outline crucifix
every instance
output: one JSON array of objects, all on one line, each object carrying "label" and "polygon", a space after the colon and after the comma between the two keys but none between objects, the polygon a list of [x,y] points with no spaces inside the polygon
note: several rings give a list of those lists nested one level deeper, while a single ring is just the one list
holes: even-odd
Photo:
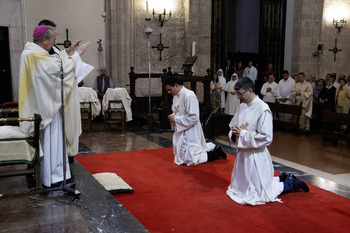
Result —
[{"label": "crucifix", "polygon": [[329,49],[329,51],[333,51],[334,55],[334,63],[336,60],[336,55],[338,51],[342,51],[342,49],[338,49],[337,46],[337,37],[335,40],[335,47],[333,49]]},{"label": "crucifix", "polygon": [[176,115],[179,111],[179,107],[181,106],[178,105],[174,107],[175,110],[174,114]]},{"label": "crucifix", "polygon": [[68,38],[68,34],[69,32],[67,28],[66,30],[66,41],[65,39],[64,43],[57,43],[57,45],[64,45],[64,48],[66,48],[70,47],[72,43],[71,42]]},{"label": "crucifix", "polygon": [[152,46],[152,48],[158,48],[156,49],[160,52],[160,56],[159,58],[161,62],[162,60],[162,52],[164,48],[169,48],[169,46],[164,46],[162,43],[162,35],[160,32],[160,41],[158,45],[156,46]]}]

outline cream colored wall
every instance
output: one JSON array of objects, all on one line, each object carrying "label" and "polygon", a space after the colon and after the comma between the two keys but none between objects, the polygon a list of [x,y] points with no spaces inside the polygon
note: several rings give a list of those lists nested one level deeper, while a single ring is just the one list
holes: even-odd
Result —
[{"label": "cream colored wall", "polygon": [[[350,58],[350,46],[348,39],[350,36],[350,0],[295,0],[294,9],[292,47],[292,53],[291,62],[292,60],[291,76],[299,72],[304,72],[308,76],[311,74],[316,74],[317,78],[325,78],[326,74],[336,72],[337,76],[341,73],[346,73],[348,77],[350,74],[350,66],[348,65]],[[332,23],[333,17],[339,17],[342,13],[343,10],[347,15],[345,19],[349,22],[342,31],[338,34]],[[337,47],[342,50],[337,53],[335,63],[333,52],[328,50],[334,48],[336,37],[338,41]],[[322,54],[316,54],[318,44],[323,44],[324,46]],[[333,14],[329,19],[328,14],[329,9],[334,7],[337,9],[333,11]]]},{"label": "cream colored wall", "polygon": [[[324,46],[323,54],[318,56],[321,64],[319,69],[320,77],[324,78],[327,73],[331,73],[333,72],[337,73],[337,78],[340,73],[346,73],[348,77],[350,74],[350,68],[349,64],[350,58],[350,45],[349,41],[350,33],[350,0],[324,0],[323,17],[323,22],[321,30],[321,38],[320,40]],[[332,23],[333,17],[342,17],[344,13],[346,15],[345,18],[347,21],[347,25],[342,29],[340,33],[337,32]],[[337,49],[343,49],[336,54],[336,60],[334,63],[334,53],[328,49],[334,49],[336,37],[337,39]]]},{"label": "cream colored wall", "polygon": [[[45,19],[49,19],[53,21],[57,24],[56,30],[59,34],[56,40],[57,43],[63,43],[66,38],[66,28],[69,28],[69,39],[72,43],[82,38],[83,42],[91,41],[90,46],[82,57],[82,60],[96,68],[86,77],[84,81],[88,86],[93,87],[95,78],[99,73],[99,55],[97,50],[98,46],[97,40],[102,39],[102,46],[104,50],[101,56],[101,65],[106,65],[105,58],[105,26],[104,19],[101,15],[104,11],[104,0],[76,0],[72,1],[68,0],[62,0],[58,1],[54,0],[25,0],[26,32],[28,40],[32,41],[32,32],[40,20]],[[59,46],[61,50],[65,47]]]}]

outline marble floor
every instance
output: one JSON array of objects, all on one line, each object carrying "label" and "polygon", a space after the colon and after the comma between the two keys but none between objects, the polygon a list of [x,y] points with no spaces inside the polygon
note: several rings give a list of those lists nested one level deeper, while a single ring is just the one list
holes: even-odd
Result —
[{"label": "marble floor", "polygon": [[[148,232],[145,228],[77,162],[76,160],[71,166],[72,173],[77,187],[81,194],[79,199],[60,193],[53,193],[45,196],[34,192],[33,188],[29,187],[25,177],[0,178],[0,232]],[[298,136],[287,131],[274,131],[274,142],[268,147],[273,159],[274,166],[277,171],[292,172],[302,180],[350,199],[350,145],[343,142],[333,145],[330,141],[323,146],[321,136],[317,134],[306,136],[302,135]],[[93,129],[89,130],[85,124],[80,139],[80,154],[102,153],[171,147],[172,132],[154,127],[149,127],[140,122],[127,123],[127,130],[122,131],[118,125],[104,131],[102,122],[93,122]],[[220,136],[214,143],[221,145],[225,152],[235,154],[235,148],[230,146],[226,136]],[[7,168],[0,167],[0,171]]]}]

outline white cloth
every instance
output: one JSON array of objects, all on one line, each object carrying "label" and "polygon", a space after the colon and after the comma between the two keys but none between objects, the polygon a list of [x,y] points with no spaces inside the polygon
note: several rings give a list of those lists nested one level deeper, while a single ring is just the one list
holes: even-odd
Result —
[{"label": "white cloth", "polygon": [[[92,118],[99,116],[101,111],[101,104],[97,96],[97,94],[95,90],[90,87],[80,87],[78,88],[79,94],[79,102],[91,102]],[[83,107],[87,107],[89,106],[85,106]]]},{"label": "white cloth", "polygon": [[102,108],[103,112],[108,109],[108,101],[111,100],[122,100],[122,102],[126,112],[126,121],[130,121],[132,120],[132,116],[131,105],[132,100],[130,96],[125,88],[117,88],[111,89],[113,88],[108,88],[103,98],[102,104]]},{"label": "white cloth", "polygon": [[[42,182],[44,186],[50,187],[52,183],[59,182],[63,180],[63,156],[62,125],[62,120],[61,115],[58,111],[57,113],[52,121],[45,129],[40,131],[40,145],[44,154],[43,158],[41,161],[41,168]],[[66,180],[71,178],[70,168],[67,153],[67,149],[65,153],[66,159]],[[50,154],[52,156],[46,156]]]},{"label": "white cloth", "polygon": [[[274,177],[274,170],[270,154],[267,148],[271,143],[273,138],[273,130],[272,115],[268,105],[257,97],[247,104],[241,103],[235,115],[229,125],[231,129],[234,125],[238,125],[244,128],[236,139],[237,147],[237,155],[232,173],[231,182],[226,193],[231,199],[240,204],[258,205],[273,201],[280,201],[277,197],[283,190],[283,183],[280,183],[278,177]],[[233,136],[230,129],[229,137]]]},{"label": "white cloth", "polygon": [[[279,87],[277,83],[273,81],[272,83],[267,82],[263,84],[262,88],[261,89],[261,93],[263,96],[263,101],[267,102],[274,103],[276,102],[276,98],[278,90],[278,86]],[[267,88],[271,88],[271,91],[269,92],[267,92]]]},{"label": "white cloth", "polygon": [[208,158],[207,151],[214,149],[212,144],[206,144],[199,117],[199,105],[198,100],[196,96],[193,91],[189,90],[183,86],[176,96],[174,96],[173,101],[172,110],[175,117],[175,125],[173,137],[173,143],[174,163],[179,165],[184,164],[191,166],[206,162],[207,162]]},{"label": "white cloth", "polygon": [[232,116],[235,114],[240,103],[240,100],[238,99],[236,94],[231,94],[231,92],[236,93],[234,86],[236,84],[237,80],[233,81],[232,78],[226,85],[224,88],[224,89],[227,93],[226,104],[224,113]]},{"label": "white cloth", "polygon": [[22,162],[31,163],[35,156],[35,152],[36,152],[35,148],[30,145],[26,140],[29,136],[23,132],[21,130],[19,126],[1,126],[0,129],[0,163],[18,163],[16,162],[24,163]]},{"label": "white cloth", "polygon": [[[39,113],[42,118],[40,129],[42,134],[40,138],[41,151],[40,155],[43,156],[42,168],[43,184],[50,187],[51,182],[57,182],[63,180],[63,170],[57,173],[51,174],[52,169],[60,165],[53,162],[54,161],[58,162],[57,158],[63,158],[62,153],[57,149],[62,148],[62,134],[60,137],[56,132],[61,131],[61,119],[60,115],[61,103],[61,80],[60,76],[61,60],[62,58],[63,74],[65,116],[65,123],[66,147],[68,155],[74,155],[78,153],[79,139],[81,132],[81,121],[80,116],[76,74],[76,66],[79,61],[79,56],[77,52],[72,56],[68,56],[64,50],[60,52],[60,58],[57,54],[51,55],[45,50],[36,44],[28,41],[21,55],[20,66],[19,97],[19,116],[24,118],[29,117],[33,117],[35,113]],[[34,133],[34,124],[31,122],[22,122],[20,126],[22,131],[30,135]],[[69,166],[67,166],[67,172],[69,171]]]},{"label": "white cloth", "polygon": [[[218,79],[221,84],[222,87],[225,87],[226,83],[226,78],[223,76],[218,76]],[[221,94],[221,104],[222,108],[225,108],[225,91],[222,91]],[[219,71],[221,70],[222,72],[221,68]]]},{"label": "white cloth", "polygon": [[249,67],[249,66],[245,68],[243,73],[243,77],[247,77],[251,79],[254,83],[256,81],[258,73],[256,68],[253,66]]}]

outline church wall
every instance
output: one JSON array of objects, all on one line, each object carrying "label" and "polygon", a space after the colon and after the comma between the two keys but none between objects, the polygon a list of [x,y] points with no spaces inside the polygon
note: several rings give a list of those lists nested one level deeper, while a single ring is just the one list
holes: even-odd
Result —
[{"label": "church wall", "polygon": [[[350,33],[350,1],[346,0],[324,0],[323,18],[323,22],[321,30],[321,43],[324,44],[323,54],[319,55],[320,64],[319,74],[320,72],[320,77],[324,78],[327,73],[336,73],[338,78],[338,74],[345,73],[349,76],[350,74],[350,68],[349,64],[350,58],[350,45],[349,41]],[[332,23],[334,17],[340,19],[344,16],[347,21],[347,25],[343,28],[339,34],[337,32],[335,28]],[[337,49],[343,49],[336,54],[336,60],[334,63],[334,53],[328,50],[335,48],[335,40],[337,37]]]},{"label": "church wall", "polygon": [[8,27],[9,29],[10,54],[11,63],[12,86],[13,91],[12,92],[13,97],[13,101],[18,101],[18,92],[19,70],[19,62],[21,53],[23,49],[25,42],[24,20],[23,14],[24,10],[23,5],[23,0],[15,0],[11,1],[1,0],[0,3],[0,26]]},{"label": "church wall", "polygon": [[[25,28],[28,41],[32,41],[32,32],[40,20],[45,19],[49,19],[53,21],[57,24],[56,30],[58,34],[56,41],[58,43],[63,43],[66,39],[66,28],[69,28],[69,35],[68,39],[73,43],[78,40],[83,39],[82,43],[89,41],[91,42],[89,47],[82,57],[83,61],[95,67],[95,69],[84,79],[84,83],[93,88],[96,76],[99,75],[99,66],[105,65],[105,44],[106,40],[105,35],[105,24],[102,15],[104,11],[104,1],[86,0],[76,0],[72,1],[68,0],[62,0],[58,1],[52,0],[47,0],[43,2],[42,0],[25,0],[25,7],[26,23]],[[104,50],[100,56],[97,50],[98,46],[97,40],[102,39],[102,44],[103,50]],[[65,49],[62,45],[58,48]]]},{"label": "church wall", "polygon": [[[210,67],[210,55],[211,3],[203,0],[174,0],[164,1],[148,0],[149,12],[151,19],[149,25],[152,29],[152,33],[148,40],[145,33],[147,12],[145,0],[133,0],[128,3],[118,2],[107,0],[107,22],[111,22],[106,26],[108,41],[107,48],[109,49],[107,57],[107,64],[113,64],[112,71],[113,75],[117,77],[117,85],[128,89],[129,80],[128,75],[130,66],[135,66],[135,73],[148,73],[149,62],[147,45],[149,40],[151,46],[157,46],[160,42],[160,32],[162,35],[162,44],[170,48],[164,48],[161,54],[163,59],[160,62],[160,52],[155,48],[150,48],[151,73],[162,73],[163,68],[171,67],[173,72],[182,73],[182,65],[185,60],[192,52],[193,42],[196,42],[196,53],[198,56],[194,69],[195,75],[206,75],[206,69]],[[152,13],[154,7],[156,13],[163,12],[166,7],[167,14],[171,8],[172,18],[161,28],[158,22],[154,19]],[[136,80],[136,96],[148,96],[148,80],[142,79]],[[162,91],[162,87],[160,79],[152,79],[152,96],[160,96]]]},{"label": "church wall", "polygon": [[[348,74],[350,73],[350,67],[346,65],[350,55],[350,45],[345,39],[350,36],[349,24],[338,34],[332,24],[333,17],[337,17],[341,9],[347,9],[348,15],[350,10],[350,2],[345,0],[324,0],[296,0],[294,6],[293,35],[293,39],[292,46],[293,50],[292,55],[291,76],[299,72],[305,72],[306,76],[314,73],[319,78],[325,78],[326,74],[334,72],[338,74],[344,72]],[[338,48],[343,49],[343,51],[337,53],[337,61],[333,62],[334,54],[328,49],[334,49],[334,38],[338,38]],[[332,6],[338,7],[331,19],[327,19],[326,15],[328,10]],[[319,43],[324,45],[322,54],[317,53],[317,47]]]}]

